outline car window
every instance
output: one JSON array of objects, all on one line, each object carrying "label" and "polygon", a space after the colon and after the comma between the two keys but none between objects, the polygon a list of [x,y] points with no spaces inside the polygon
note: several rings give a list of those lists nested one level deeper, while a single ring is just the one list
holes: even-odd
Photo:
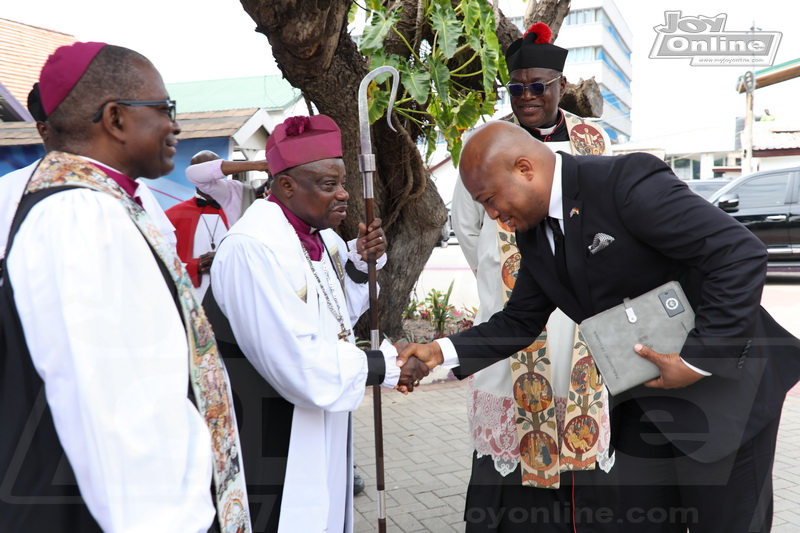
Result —
[{"label": "car window", "polygon": [[741,209],[782,205],[785,203],[786,191],[789,179],[789,174],[779,174],[755,178],[747,181],[731,192],[738,194],[739,198],[739,208]]},{"label": "car window", "polygon": [[728,183],[728,181],[721,180],[718,182],[710,182],[696,183],[689,180],[687,183],[692,191],[696,193],[705,198],[709,198],[712,194]]}]

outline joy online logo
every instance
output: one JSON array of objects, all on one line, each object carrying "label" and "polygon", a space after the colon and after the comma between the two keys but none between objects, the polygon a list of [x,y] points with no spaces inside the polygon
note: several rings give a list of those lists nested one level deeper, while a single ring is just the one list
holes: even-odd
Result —
[{"label": "joy online logo", "polygon": [[691,58],[690,65],[711,66],[772,66],[782,36],[781,32],[761,31],[724,31],[728,14],[720,14],[714,17],[698,16],[682,16],[681,11],[665,11],[665,24],[654,27],[657,36],[649,57],[655,59]]}]

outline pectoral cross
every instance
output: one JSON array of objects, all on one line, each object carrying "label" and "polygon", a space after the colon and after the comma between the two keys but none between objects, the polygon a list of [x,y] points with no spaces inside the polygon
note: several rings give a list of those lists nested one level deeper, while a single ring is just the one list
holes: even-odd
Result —
[{"label": "pectoral cross", "polygon": [[344,324],[341,324],[341,330],[338,335],[338,339],[343,340],[347,340],[349,339],[350,331],[345,328]]}]

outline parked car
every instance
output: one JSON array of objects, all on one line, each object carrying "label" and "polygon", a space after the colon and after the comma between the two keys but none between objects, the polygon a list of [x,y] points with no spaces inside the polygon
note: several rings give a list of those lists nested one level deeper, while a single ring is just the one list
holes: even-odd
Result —
[{"label": "parked car", "polygon": [[770,267],[800,268],[800,167],[759,172],[737,178],[710,196],[709,201],[728,213],[742,223],[764,242],[768,249]]},{"label": "parked car", "polygon": [[710,179],[697,179],[687,180],[686,183],[691,190],[696,193],[707,199],[721,188],[731,182],[731,178],[714,178]]}]

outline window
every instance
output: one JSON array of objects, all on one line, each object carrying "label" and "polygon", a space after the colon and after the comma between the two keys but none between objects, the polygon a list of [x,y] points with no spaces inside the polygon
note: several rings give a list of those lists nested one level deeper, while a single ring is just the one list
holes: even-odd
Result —
[{"label": "window", "polygon": [[787,185],[788,187],[789,174],[780,174],[754,178],[750,180],[730,192],[738,194],[739,198],[739,205],[740,209],[781,205],[785,204]]},{"label": "window", "polygon": [[596,58],[597,47],[579,47],[570,49],[567,58],[567,63],[571,63],[584,62],[594,61]]}]

